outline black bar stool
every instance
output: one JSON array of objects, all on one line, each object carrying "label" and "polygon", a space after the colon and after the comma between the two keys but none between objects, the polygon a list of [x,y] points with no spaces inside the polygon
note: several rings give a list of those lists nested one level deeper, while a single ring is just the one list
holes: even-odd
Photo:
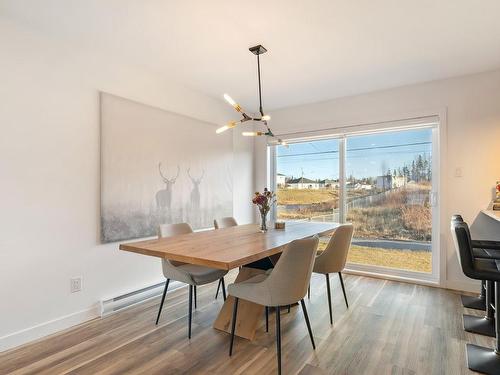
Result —
[{"label": "black bar stool", "polygon": [[[500,260],[500,242],[479,240],[472,240],[473,254],[474,258],[495,259]],[[467,308],[481,310],[485,311],[487,306],[486,290],[487,288],[485,280],[481,280],[481,288],[479,296],[475,296],[461,295],[462,305]],[[463,219],[461,215],[452,215],[452,222],[455,221],[463,222]],[[493,294],[490,285],[490,292],[489,296],[492,297],[489,303],[493,303]],[[485,315],[489,316],[487,311]]]},{"label": "black bar stool", "polygon": [[[466,223],[454,220],[451,226],[455,246],[458,253],[460,264],[465,275],[472,279],[481,280],[485,280],[490,283],[494,283],[495,303],[495,307],[496,312],[500,311],[500,262],[490,259],[475,258],[473,255],[473,247],[469,229]],[[496,337],[495,348],[492,349],[471,344],[467,344],[467,363],[470,370],[493,375],[500,375],[500,318],[498,312],[495,316],[495,331]],[[488,295],[488,287],[486,291]]]}]

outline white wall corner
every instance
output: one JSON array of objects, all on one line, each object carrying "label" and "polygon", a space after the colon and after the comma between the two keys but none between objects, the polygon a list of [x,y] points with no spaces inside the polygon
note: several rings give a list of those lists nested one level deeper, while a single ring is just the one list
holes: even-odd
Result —
[{"label": "white wall corner", "polygon": [[90,308],[73,313],[15,332],[0,337],[0,352],[5,351],[35,340],[40,339],[55,333],[59,333],[63,330],[73,327],[77,325],[99,317],[100,315],[100,304],[97,303],[90,307]]}]

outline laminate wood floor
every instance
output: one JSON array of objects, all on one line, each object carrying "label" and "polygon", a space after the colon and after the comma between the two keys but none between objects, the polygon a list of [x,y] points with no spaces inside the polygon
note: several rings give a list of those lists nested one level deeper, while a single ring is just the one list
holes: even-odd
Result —
[{"label": "laminate wood floor", "polygon": [[[481,314],[477,311],[462,309],[458,294],[441,289],[345,274],[345,281],[350,307],[346,309],[337,276],[331,278],[334,315],[334,326],[329,324],[325,279],[322,275],[313,275],[310,300],[306,300],[317,348],[313,352],[300,306],[294,306],[289,314],[282,310],[282,337],[283,373],[306,375],[345,374],[469,374],[466,364],[465,342],[493,347],[493,339],[464,332],[462,326],[462,313]],[[159,297],[102,319],[96,319],[55,335],[0,354],[0,374],[261,374],[276,374],[274,312],[270,317],[270,331],[266,334],[264,317],[253,342],[236,337],[233,357],[228,357],[229,335],[211,328],[222,305],[222,298],[214,300],[217,283],[198,288],[198,307],[193,316],[193,338],[187,340],[187,287],[182,287],[168,294],[159,325],[154,324],[159,303]],[[227,284],[236,276],[234,271],[227,278]]]}]

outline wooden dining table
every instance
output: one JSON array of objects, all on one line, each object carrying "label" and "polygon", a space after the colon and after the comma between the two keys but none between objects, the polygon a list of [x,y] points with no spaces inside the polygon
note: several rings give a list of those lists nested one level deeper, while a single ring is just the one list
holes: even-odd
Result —
[{"label": "wooden dining table", "polygon": [[[270,229],[266,232],[261,232],[257,224],[240,225],[223,229],[202,231],[143,241],[119,244],[120,250],[177,261],[220,269],[229,270],[241,267],[235,282],[241,282],[265,271],[244,266],[252,262],[268,257],[275,261],[286,245],[294,240],[305,238],[315,235],[329,235],[340,225],[338,223],[314,222],[287,222],[284,229]],[[236,325],[236,335],[250,340],[254,338],[255,332],[259,319],[263,317],[264,307],[248,301],[241,301],[240,312]],[[232,296],[228,296],[214,323],[214,328],[224,331],[229,332],[232,308],[234,300]]]}]

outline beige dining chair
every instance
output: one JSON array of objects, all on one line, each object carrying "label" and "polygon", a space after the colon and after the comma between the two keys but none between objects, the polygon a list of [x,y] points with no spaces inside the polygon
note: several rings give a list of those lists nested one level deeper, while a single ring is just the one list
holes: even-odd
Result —
[{"label": "beige dining chair", "polygon": [[[330,283],[329,278],[329,273],[338,273],[345,301],[347,307],[349,308],[341,271],[345,268],[348,252],[350,248],[353,234],[353,224],[341,224],[335,231],[329,241],[324,251],[316,257],[313,269],[313,272],[323,274],[326,276],[326,281],[329,309],[330,323],[333,324]],[[310,295],[310,291],[308,289],[308,295]]]},{"label": "beige dining chair", "polygon": [[[189,285],[189,317],[188,338],[191,339],[192,306],[193,298],[193,289],[195,296],[195,309],[196,307],[196,286],[210,283],[223,278],[227,271],[191,264],[166,259],[162,259],[162,265],[163,273],[166,279],[165,287],[163,293],[156,322],[158,324],[170,280],[182,282]],[[184,234],[193,233],[191,226],[187,223],[179,223],[177,224],[164,224],[159,226],[159,238],[167,237]]]},{"label": "beige dining chair", "polygon": [[221,229],[231,227],[239,225],[234,217],[222,217],[224,218],[214,219],[214,225],[215,229]]},{"label": "beige dining chair", "polygon": [[300,301],[313,348],[315,350],[315,344],[305,304],[303,299],[307,292],[319,239],[317,235],[306,239],[296,240],[288,244],[275,266],[265,274],[260,274],[242,282],[228,285],[228,294],[235,297],[233,309],[230,348],[229,355],[232,355],[239,298],[268,307],[275,307],[276,315],[276,336],[278,371],[281,375],[281,337],[280,314],[281,307],[296,303]]},{"label": "beige dining chair", "polygon": [[[214,228],[217,229],[221,229],[231,227],[238,226],[238,224],[235,218],[233,217],[223,217],[218,219],[214,219]],[[219,298],[218,297],[218,293],[222,285],[222,290],[224,301],[226,298],[225,282],[223,276],[219,281],[216,292],[215,299]]]}]

